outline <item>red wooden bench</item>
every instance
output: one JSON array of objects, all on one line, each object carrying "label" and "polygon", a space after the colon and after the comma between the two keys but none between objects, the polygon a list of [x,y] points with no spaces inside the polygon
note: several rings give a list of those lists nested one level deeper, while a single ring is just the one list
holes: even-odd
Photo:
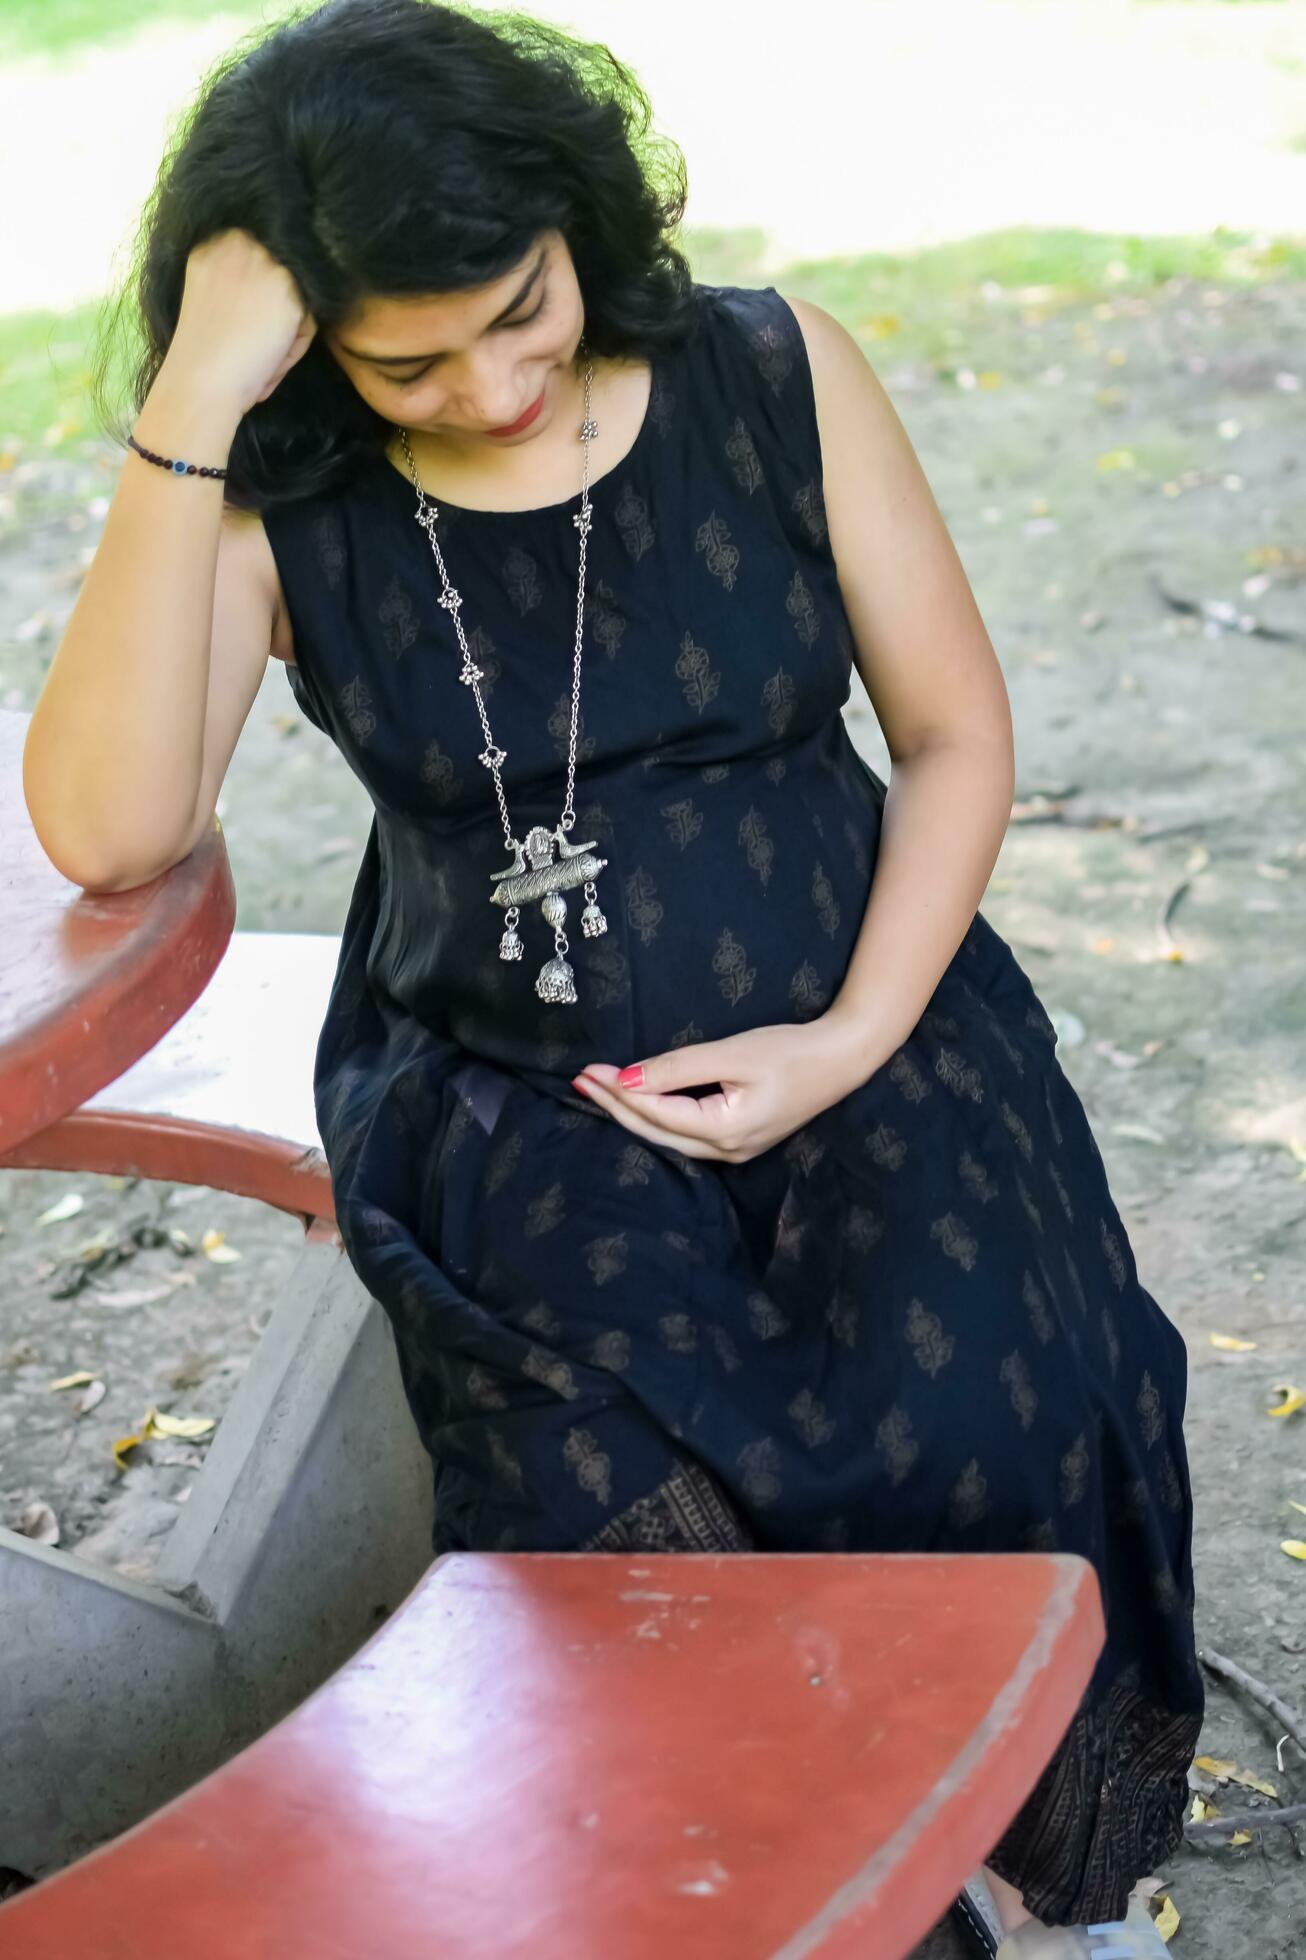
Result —
[{"label": "red wooden bench", "polygon": [[235,921],[235,893],[219,826],[168,876],[127,892],[105,896],[84,893],[54,870],[32,829],[22,789],[22,752],[30,716],[0,709],[0,836],[4,840],[5,872],[0,895],[0,1158],[75,1110],[145,1054],[200,996],[222,957]]},{"label": "red wooden bench", "polygon": [[277,1960],[302,1953],[339,1960],[668,1960],[900,1960],[935,1924],[1025,1798],[1070,1721],[1104,1635],[1096,1574],[1075,1555],[659,1554],[452,1554],[437,1560],[396,1614],[326,1684],[234,1759],[123,1836],[0,1908],[0,1953],[39,1960],[150,1960],[162,1936],[193,1960]]},{"label": "red wooden bench", "polygon": [[[196,1184],[259,1200],[301,1218],[306,1230],[320,1222],[337,1245],[330,1175],[317,1134],[312,1092],[314,1051],[338,957],[339,941],[332,935],[238,932],[230,934],[202,994],[134,1063],[72,1109],[0,1155],[3,1167],[56,1169]],[[107,909],[134,895],[125,893],[94,901]],[[81,1046],[96,1045],[80,1030]]]}]

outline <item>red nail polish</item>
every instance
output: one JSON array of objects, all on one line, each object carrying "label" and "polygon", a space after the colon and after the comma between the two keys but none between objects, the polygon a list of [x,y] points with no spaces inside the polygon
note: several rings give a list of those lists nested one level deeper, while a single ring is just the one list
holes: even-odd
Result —
[{"label": "red nail polish", "polygon": [[637,1064],[623,1068],[620,1072],[617,1079],[620,1086],[627,1087],[637,1087],[642,1086],[644,1074],[643,1065]]}]

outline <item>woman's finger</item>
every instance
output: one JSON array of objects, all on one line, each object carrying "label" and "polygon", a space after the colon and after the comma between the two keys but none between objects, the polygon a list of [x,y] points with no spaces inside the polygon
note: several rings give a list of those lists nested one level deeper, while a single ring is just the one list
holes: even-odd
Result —
[{"label": "woman's finger", "polygon": [[[675,1130],[653,1120],[646,1114],[647,1100],[643,1101],[638,1109],[632,1108],[632,1099],[608,1088],[592,1076],[582,1073],[576,1080],[575,1086],[635,1134],[696,1157],[722,1158],[723,1154],[704,1133]],[[658,1100],[694,1103],[693,1098],[667,1096]]]},{"label": "woman's finger", "polygon": [[[700,1097],[674,1091],[657,1092],[625,1088],[614,1082],[603,1082],[601,1086],[625,1109],[634,1115],[646,1118],[657,1127],[679,1138],[691,1138],[721,1151],[728,1147],[722,1131],[737,1113],[729,1096],[720,1092]],[[584,1087],[597,1079],[586,1068],[578,1079]]]},{"label": "woman's finger", "polygon": [[731,1093],[721,1090],[701,1096],[671,1090],[657,1091],[641,1088],[627,1088],[619,1083],[617,1070],[609,1064],[587,1064],[575,1080],[581,1087],[596,1084],[618,1099],[620,1105],[634,1114],[648,1116],[654,1123],[681,1136],[692,1137],[724,1149],[721,1131],[726,1122],[736,1114],[735,1101],[740,1092],[737,1085]]}]

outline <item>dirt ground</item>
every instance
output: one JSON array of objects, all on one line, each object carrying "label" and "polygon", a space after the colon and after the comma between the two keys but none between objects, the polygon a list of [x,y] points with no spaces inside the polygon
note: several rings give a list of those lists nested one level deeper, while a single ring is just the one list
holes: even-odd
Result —
[{"label": "dirt ground", "polygon": [[[1306,1384],[1306,768],[1306,495],[1300,350],[1306,290],[1286,282],[1239,292],[1178,283],[1152,296],[1050,311],[991,298],[958,321],[967,366],[954,378],[886,356],[876,363],[925,465],[1003,663],[1017,731],[1018,805],[982,910],[1015,949],[1061,1033],[1060,1056],[1092,1120],[1145,1282],[1186,1338],[1190,1357],[1187,1434],[1194,1488],[1199,1641],[1269,1683],[1306,1722],[1306,1565],[1281,1547],[1306,1537],[1306,1408],[1275,1419],[1283,1384]],[[0,1179],[0,1523],[145,1577],[203,1461],[209,1439],[156,1439],[115,1460],[113,1443],[137,1430],[147,1410],[219,1420],[299,1247],[297,1222],[207,1190],[13,1171]],[[246,929],[339,930],[371,811],[360,788],[328,741],[300,718],[274,662],[245,730],[220,804]],[[102,445],[79,467],[31,454],[8,472],[0,499],[0,701],[30,709],[96,537],[120,458]],[[1306,1874],[1300,1829],[1266,1826],[1238,1847],[1188,1838],[1157,1877],[1179,1920],[1170,1944],[1194,1960],[1282,1960],[1306,1953]],[[1279,1722],[1210,1672],[1202,1753],[1272,1786],[1274,1796],[1193,1771],[1194,1792],[1225,1812],[1306,1802],[1306,1760]],[[870,706],[858,696],[847,710],[859,746],[883,774],[889,765]],[[81,1414],[81,1389],[50,1385],[80,1370],[106,1388]],[[960,1954],[955,1934],[941,1924],[916,1960]],[[73,1198],[79,1210],[42,1223],[47,1208]]]}]

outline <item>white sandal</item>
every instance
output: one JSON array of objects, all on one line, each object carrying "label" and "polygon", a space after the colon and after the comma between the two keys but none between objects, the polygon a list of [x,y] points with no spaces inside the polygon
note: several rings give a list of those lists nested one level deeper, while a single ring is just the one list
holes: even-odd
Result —
[{"label": "white sandal", "polygon": [[1031,1919],[1011,1933],[1003,1934],[994,1898],[981,1870],[969,1877],[950,1911],[970,1940],[972,1951],[983,1960],[1168,1960],[1168,1950],[1142,1900],[1130,1897],[1124,1919],[1079,1926],[1046,1927]]}]

